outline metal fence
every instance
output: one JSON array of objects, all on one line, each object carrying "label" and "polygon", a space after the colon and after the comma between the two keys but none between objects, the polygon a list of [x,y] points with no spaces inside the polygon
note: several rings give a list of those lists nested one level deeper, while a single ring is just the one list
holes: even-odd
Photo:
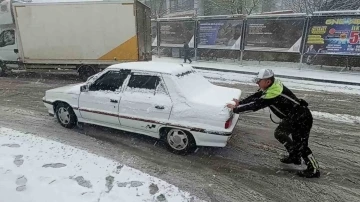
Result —
[{"label": "metal fence", "polygon": [[179,18],[161,18],[152,20],[152,40],[153,54],[159,57],[173,57],[180,58],[183,54],[183,46],[186,42],[191,49],[192,56],[197,60],[214,60],[218,61],[229,60],[240,63],[244,60],[271,61],[305,62],[309,64],[315,63],[320,61],[321,64],[335,64],[332,60],[341,60],[347,67],[351,61],[356,65],[360,63],[359,59],[360,53],[360,10],[355,11],[331,12],[318,12],[311,15],[307,15],[302,13],[290,14],[254,15],[246,16],[242,15],[185,17]]}]

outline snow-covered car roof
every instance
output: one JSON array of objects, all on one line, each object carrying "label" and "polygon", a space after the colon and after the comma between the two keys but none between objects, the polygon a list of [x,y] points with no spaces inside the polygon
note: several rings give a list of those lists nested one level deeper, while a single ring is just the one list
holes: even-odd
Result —
[{"label": "snow-covered car roof", "polygon": [[163,62],[148,61],[146,62],[130,62],[117,64],[109,66],[108,69],[125,69],[143,71],[148,71],[152,72],[169,74],[176,75],[181,74],[185,72],[191,71],[193,70],[191,66],[190,65],[186,65],[173,63]]}]

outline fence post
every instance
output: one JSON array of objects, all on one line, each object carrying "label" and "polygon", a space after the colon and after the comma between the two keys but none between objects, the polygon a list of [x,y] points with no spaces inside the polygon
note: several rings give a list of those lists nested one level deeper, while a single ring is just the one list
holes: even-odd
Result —
[{"label": "fence post", "polygon": [[244,64],[243,63],[243,55],[245,47],[245,43],[246,27],[247,21],[244,17],[243,22],[242,31],[241,35],[240,48],[240,65]]},{"label": "fence post", "polygon": [[304,53],[305,51],[306,43],[308,32],[310,21],[310,17],[306,16],[304,25],[303,29],[303,33],[302,40],[300,48],[300,53],[301,57],[300,58],[300,63],[299,68],[300,70],[303,64]]},{"label": "fence post", "polygon": [[157,50],[158,58],[160,58],[160,23],[158,19],[156,19],[157,27]]},{"label": "fence post", "polygon": [[197,37],[198,29],[198,25],[197,14],[195,17],[194,24],[195,22],[194,37],[194,45],[195,57],[195,61],[197,61]]}]

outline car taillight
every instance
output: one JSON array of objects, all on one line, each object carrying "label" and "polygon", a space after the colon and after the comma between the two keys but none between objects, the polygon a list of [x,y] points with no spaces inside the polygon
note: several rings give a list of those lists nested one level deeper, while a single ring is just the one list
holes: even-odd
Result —
[{"label": "car taillight", "polygon": [[232,122],[232,117],[226,121],[225,125],[225,129],[229,128],[231,126]]}]

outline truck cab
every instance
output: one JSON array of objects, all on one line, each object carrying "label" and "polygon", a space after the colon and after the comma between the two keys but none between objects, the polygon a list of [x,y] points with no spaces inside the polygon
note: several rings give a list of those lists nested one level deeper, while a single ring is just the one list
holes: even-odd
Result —
[{"label": "truck cab", "polygon": [[4,74],[7,64],[16,64],[18,59],[18,55],[17,52],[18,48],[17,37],[16,29],[12,13],[12,5],[11,7],[12,1],[10,0],[0,0],[0,76]]},{"label": "truck cab", "polygon": [[17,46],[15,30],[14,28],[10,26],[6,26],[0,25],[0,59],[1,61],[10,62],[16,62],[18,58],[18,56],[15,52],[17,51],[14,51],[18,48]]}]

